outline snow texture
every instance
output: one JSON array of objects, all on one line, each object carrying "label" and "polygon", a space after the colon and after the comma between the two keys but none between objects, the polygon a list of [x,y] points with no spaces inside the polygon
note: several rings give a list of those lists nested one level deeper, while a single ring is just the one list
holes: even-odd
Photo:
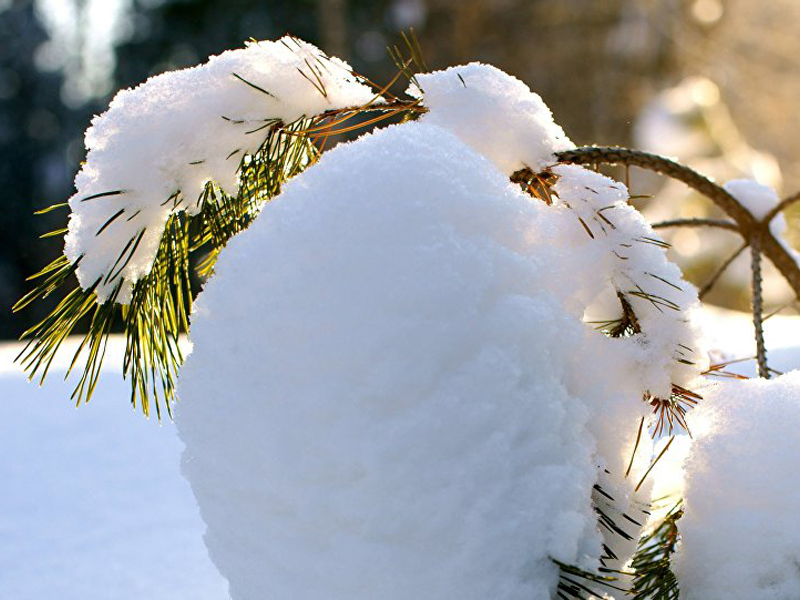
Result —
[{"label": "snow texture", "polygon": [[[730,180],[723,187],[735,198],[758,220],[763,220],[780,201],[778,194],[774,189],[753,180],[744,179]],[[781,212],[774,216],[770,222],[769,228],[771,232],[791,256],[800,264],[800,254],[786,242],[783,236],[787,228],[787,224],[784,214]]]},{"label": "snow texture", "polygon": [[737,179],[726,182],[724,189],[737,199],[756,219],[760,220],[764,219],[767,215],[779,202],[779,198],[775,190],[770,187],[753,180],[747,179]]},{"label": "snow texture", "polygon": [[677,266],[668,261],[659,237],[634,208],[627,204],[628,193],[624,185],[595,172],[573,165],[559,165],[551,170],[557,176],[551,210],[573,226],[550,244],[561,248],[559,279],[568,295],[564,299],[590,325],[614,321],[622,316],[619,294],[623,295],[636,314],[641,333],[612,339],[603,337],[591,340],[597,348],[588,348],[583,370],[572,384],[581,398],[594,397],[589,430],[598,444],[598,485],[593,494],[594,504],[627,533],[628,539],[606,528],[601,529],[606,551],[601,563],[608,569],[621,571],[635,550],[642,527],[646,523],[651,479],[636,494],[634,489],[651,456],[652,443],[646,434],[637,446],[630,477],[624,477],[636,445],[635,435],[639,419],[647,415],[649,406],[639,400],[644,396],[669,398],[673,383],[693,390],[699,373],[708,366],[703,342],[697,322],[699,305],[695,288],[684,280]]},{"label": "snow texture", "polygon": [[[668,398],[673,383],[689,389],[707,362],[701,334],[696,324],[699,305],[696,288],[684,280],[678,266],[668,261],[664,249],[666,245],[639,213],[627,204],[628,192],[624,185],[595,172],[575,165],[558,165],[551,170],[559,177],[554,189],[558,196],[556,204],[562,204],[572,213],[576,229],[583,235],[583,244],[602,256],[594,259],[597,271],[584,275],[577,264],[570,271],[579,282],[571,282],[573,289],[580,286],[599,295],[589,306],[586,317],[588,321],[609,321],[621,316],[617,293],[622,293],[636,315],[641,334],[617,339],[618,353],[625,355],[632,369],[625,378],[636,380],[642,391],[656,397]],[[590,259],[585,252],[575,251],[573,259],[584,262]],[[589,285],[588,276],[606,284],[598,291],[597,284]],[[574,234],[567,242],[574,246],[581,243]],[[609,299],[615,310],[609,313]]]},{"label": "snow texture", "polygon": [[682,599],[727,598],[734,600],[761,600],[796,597],[800,584],[800,486],[800,464],[797,459],[800,452],[800,371],[793,371],[774,380],[752,380],[718,384],[689,418],[695,439],[685,469],[685,514],[679,523],[681,538],[676,565]]},{"label": "snow texture", "polygon": [[[648,444],[642,444],[626,479],[639,423],[651,410],[643,395],[667,397],[674,382],[688,387],[704,364],[691,316],[697,294],[666,259],[660,239],[631,206],[624,185],[577,166],[554,166],[553,151],[571,146],[540,99],[519,81],[491,67],[475,64],[418,77],[429,113],[416,122],[391,127],[337,147],[286,186],[248,231],[233,239],[221,255],[214,276],[197,302],[192,331],[195,349],[181,373],[177,424],[186,446],[183,465],[209,529],[205,539],[214,562],[230,582],[232,598],[360,599],[417,597],[475,599],[549,598],[558,574],[551,558],[589,568],[621,568],[631,555],[640,529],[629,524],[631,540],[599,532],[590,499],[601,489],[616,500],[609,514],[641,521],[649,488],[633,495],[633,486],[649,462]],[[616,292],[624,293],[640,315],[641,334],[612,340],[596,330],[585,316],[606,295],[614,299],[607,321],[619,318],[622,308]],[[549,170],[556,181],[552,198],[535,199],[507,177],[523,166]]]},{"label": "snow texture", "polygon": [[[299,598],[547,598],[555,586],[557,570],[549,558],[596,568],[601,551],[590,499],[599,466],[612,472],[605,484],[626,508],[641,506],[623,475],[632,451],[639,418],[650,410],[641,397],[651,382],[670,381],[671,373],[652,374],[665,360],[650,366],[645,378],[630,377],[640,369],[655,341],[628,342],[603,336],[581,321],[589,302],[612,283],[611,273],[629,273],[611,250],[627,236],[652,233],[625,200],[624,187],[577,167],[561,171],[563,196],[590,205],[595,194],[570,188],[589,182],[609,189],[598,196],[597,206],[615,205],[608,217],[619,225],[591,239],[562,199],[550,206],[525,194],[491,163],[442,128],[423,121],[392,127],[331,150],[316,165],[289,183],[246,233],[233,239],[220,257],[214,277],[198,300],[192,331],[195,348],[181,374],[177,422],[186,446],[184,466],[209,529],[205,539],[214,562],[229,580],[235,600],[270,596]],[[661,273],[666,269],[663,248],[642,243],[656,257],[637,266]],[[686,333],[685,324],[671,317],[661,325],[653,314],[653,325]],[[623,564],[634,548],[628,543],[618,555]]]},{"label": "snow texture", "polygon": [[[11,363],[22,347],[21,343],[0,344],[0,399],[8,416],[0,421],[0,598],[19,600],[180,600],[225,600],[227,584],[210,561],[201,539],[204,527],[190,489],[177,468],[182,447],[172,423],[166,422],[161,426],[130,409],[130,388],[118,369],[105,368],[90,405],[76,410],[70,395],[76,381],[62,381],[72,355],[67,351],[51,365],[49,380],[43,388],[29,381],[19,366]],[[108,346],[109,358],[122,359],[126,340],[113,337]],[[64,342],[74,353],[81,340],[73,338]]]},{"label": "snow texture", "polygon": [[[87,160],[75,179],[76,192],[69,201],[72,212],[64,252],[71,262],[81,261],[76,274],[84,290],[103,278],[96,292],[100,302],[107,299],[120,279],[125,280],[117,302],[127,303],[133,283],[149,273],[168,217],[175,211],[199,212],[201,194],[207,182],[215,181],[226,194],[238,193],[238,168],[242,155],[256,151],[265,138],[264,123],[275,118],[287,123],[331,109],[365,104],[376,96],[352,74],[348,65],[295,38],[286,37],[280,40],[250,43],[244,48],[213,56],[204,65],[154,76],[142,85],[117,93],[106,112],[95,118],[86,133]],[[128,243],[144,231],[141,241],[135,246]]]},{"label": "snow texture", "polygon": [[561,128],[553,120],[551,111],[537,94],[533,93],[523,82],[492,66],[479,63],[469,64],[416,76],[419,87],[415,84],[410,85],[409,93],[423,99],[423,104],[431,111],[422,117],[423,121],[447,129],[494,163],[506,175],[527,167],[537,172],[554,163],[554,153],[575,147]]},{"label": "snow texture", "polygon": [[209,529],[205,537],[212,559],[230,582],[232,598],[242,600],[268,597],[310,600],[445,598],[506,600],[549,597],[558,572],[550,557],[574,563],[599,550],[589,499],[595,476],[592,438],[586,432],[587,406],[567,390],[576,351],[588,336],[584,326],[565,312],[546,281],[556,254],[538,245],[533,225],[547,209],[515,189],[495,167],[438,126],[406,123],[333,149],[313,168],[291,182],[246,234],[234,238],[221,256],[216,275],[200,297],[193,327],[194,350],[181,374],[177,423],[186,447],[184,466]]}]

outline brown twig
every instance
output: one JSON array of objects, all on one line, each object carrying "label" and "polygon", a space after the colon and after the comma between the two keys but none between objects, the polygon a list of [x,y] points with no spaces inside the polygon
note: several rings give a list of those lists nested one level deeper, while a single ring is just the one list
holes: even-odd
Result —
[{"label": "brown twig", "polygon": [[763,328],[763,311],[761,266],[760,235],[755,235],[750,239],[751,255],[752,285],[752,306],[753,318],[756,346],[756,356],[759,374],[761,378],[768,379],[770,372],[767,362]]},{"label": "brown twig", "polygon": [[697,296],[702,299],[707,295],[725,271],[741,254],[749,245],[749,242],[745,241],[740,247],[723,262],[711,277],[700,289]]}]

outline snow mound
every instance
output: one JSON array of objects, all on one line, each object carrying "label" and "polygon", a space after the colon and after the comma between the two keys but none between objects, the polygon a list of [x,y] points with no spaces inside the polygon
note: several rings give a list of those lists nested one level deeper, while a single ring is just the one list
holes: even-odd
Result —
[{"label": "snow mound", "polygon": [[685,467],[685,514],[679,522],[681,537],[676,566],[682,599],[727,598],[734,600],[761,600],[796,597],[800,582],[800,486],[800,464],[797,459],[800,454],[800,371],[793,371],[774,380],[752,380],[717,384],[690,417],[695,440]]},{"label": "snow mound", "polygon": [[64,252],[72,263],[81,260],[76,274],[84,290],[103,278],[96,295],[101,302],[107,299],[120,279],[125,280],[118,302],[127,303],[132,284],[149,273],[167,220],[171,213],[182,210],[194,215],[200,210],[200,196],[206,183],[214,180],[224,192],[236,195],[238,188],[238,166],[243,155],[256,151],[265,138],[267,125],[275,119],[288,123],[332,109],[365,104],[375,95],[351,73],[349,65],[296,38],[286,37],[280,40],[251,43],[242,49],[225,52],[196,67],[157,75],[138,87],[117,93],[106,112],[94,119],[84,141],[88,152],[85,164],[76,177],[76,192],[69,201],[72,212]]},{"label": "snow mound", "polygon": [[554,152],[575,147],[561,128],[553,120],[551,112],[539,95],[535,94],[520,80],[492,66],[479,63],[465,65],[416,76],[419,86],[412,84],[408,93],[423,98],[423,104],[430,110],[421,120],[447,129],[494,163],[506,176],[526,167],[538,172],[555,162]]},{"label": "snow mound", "polygon": [[233,598],[356,599],[460,598],[465,600],[544,598],[554,589],[558,572],[550,557],[575,563],[600,550],[589,500],[595,473],[592,437],[586,433],[587,406],[566,390],[574,354],[582,347],[588,331],[564,310],[546,284],[555,255],[537,243],[534,226],[549,208],[526,197],[490,164],[444,130],[420,123],[389,128],[328,152],[316,166],[291,182],[246,234],[235,238],[219,259],[216,276],[199,299],[193,329],[195,349],[183,369],[177,423],[186,446],[184,467],[208,527],[206,539],[212,559],[229,579]]}]

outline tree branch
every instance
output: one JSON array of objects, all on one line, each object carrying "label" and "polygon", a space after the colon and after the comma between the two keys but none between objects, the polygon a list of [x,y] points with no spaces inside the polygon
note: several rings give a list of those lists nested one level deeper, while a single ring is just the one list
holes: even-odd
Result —
[{"label": "tree branch", "polygon": [[[708,178],[686,166],[664,157],[650,153],[615,147],[584,147],[555,153],[560,162],[579,164],[622,164],[628,166],[636,166],[656,172],[681,181],[710,199],[726,213],[736,224],[740,233],[748,242],[757,234],[760,238],[760,250],[778,269],[794,292],[796,297],[800,299],[800,268],[784,247],[773,235],[765,224],[769,221],[760,222],[728,192]],[[780,203],[779,207],[789,204],[799,198],[791,197]]]},{"label": "tree branch", "polygon": [[751,240],[751,259],[752,281],[752,307],[754,328],[756,345],[756,354],[759,376],[766,379],[769,378],[770,370],[767,364],[766,351],[763,328],[763,312],[760,237],[759,235],[755,235]]}]

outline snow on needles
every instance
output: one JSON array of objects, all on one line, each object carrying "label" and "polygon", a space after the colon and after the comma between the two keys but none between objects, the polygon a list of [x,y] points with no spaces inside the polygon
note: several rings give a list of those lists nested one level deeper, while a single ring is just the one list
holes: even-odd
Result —
[{"label": "snow on needles", "polygon": [[[236,195],[238,186],[238,166],[243,155],[256,151],[265,138],[264,125],[273,119],[287,123],[331,109],[363,105],[374,98],[374,93],[354,76],[346,63],[327,56],[311,45],[289,36],[280,40],[250,43],[244,48],[213,56],[204,65],[155,76],[136,88],[121,91],[115,96],[106,112],[95,118],[86,135],[87,160],[76,178],[76,192],[69,202],[72,211],[64,253],[72,263],[80,259],[77,275],[84,290],[103,278],[96,291],[99,302],[107,299],[120,279],[125,280],[117,302],[126,303],[133,283],[149,273],[169,214],[182,209],[193,215],[200,210],[200,196],[207,182],[215,181],[225,193]],[[135,247],[128,241],[139,239]]]},{"label": "snow on needles", "polygon": [[732,600],[762,600],[797,597],[800,584],[800,443],[800,372],[794,371],[773,380],[752,380],[717,384],[689,418],[695,438],[685,469],[685,514],[679,522],[681,537],[676,568],[681,588],[681,597],[690,600],[725,598]]},{"label": "snow on needles", "polygon": [[431,111],[421,119],[426,122],[440,126],[450,131],[494,163],[506,175],[527,167],[537,172],[554,163],[554,152],[575,147],[561,128],[553,120],[551,112],[539,95],[535,94],[521,81],[492,66],[479,63],[472,63],[439,71],[415,76],[419,86],[412,84],[408,90],[411,95],[423,97],[423,104]]}]

